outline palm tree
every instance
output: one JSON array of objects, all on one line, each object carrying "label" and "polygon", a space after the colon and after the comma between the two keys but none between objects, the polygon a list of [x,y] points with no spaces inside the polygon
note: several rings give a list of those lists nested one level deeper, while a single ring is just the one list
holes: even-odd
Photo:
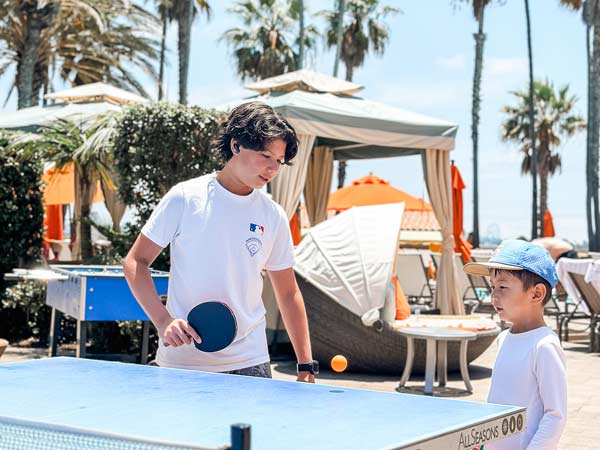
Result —
[{"label": "palm tree", "polygon": [[10,67],[15,65],[17,74],[7,97],[17,88],[20,107],[38,105],[41,90],[46,93],[57,76],[74,85],[97,81],[111,82],[121,87],[134,89],[143,95],[147,95],[141,83],[137,81],[135,71],[140,69],[155,78],[154,61],[157,56],[157,41],[150,37],[158,24],[154,16],[126,0],[109,1],[105,0],[65,0],[54,2],[57,9],[44,20],[50,22],[40,31],[40,41],[36,48],[35,63],[31,69],[29,60],[24,59],[25,51],[22,37],[28,33],[29,17],[21,6],[22,0],[10,0],[0,3],[0,56],[0,76]]},{"label": "palm tree", "polygon": [[[228,11],[238,16],[242,21],[244,27],[228,29],[220,38],[225,41],[233,48],[233,54],[237,64],[237,73],[242,80],[258,80],[297,70],[299,58],[298,48],[300,44],[296,30],[299,17],[299,9],[294,6],[294,1],[286,0],[247,0],[238,2]],[[302,42],[305,50],[314,49],[317,32],[315,26],[305,26]]]},{"label": "palm tree", "polygon": [[91,202],[97,181],[101,178],[110,188],[114,189],[114,184],[110,174],[110,146],[104,145],[95,145],[98,141],[98,130],[102,130],[106,127],[105,120],[114,120],[116,115],[112,114],[105,118],[100,118],[95,126],[83,128],[77,123],[64,120],[59,120],[46,127],[41,128],[37,134],[23,134],[12,141],[11,147],[15,149],[22,149],[28,154],[36,154],[46,161],[55,162],[55,167],[59,170],[70,164],[74,165],[74,191],[80,195],[81,211],[76,211],[72,232],[76,238],[71,241],[76,243],[73,251],[75,259],[89,260],[93,256],[92,247],[90,214],[91,210]]},{"label": "palm tree", "polygon": [[533,62],[531,33],[531,26],[529,0],[524,0],[526,19],[528,53],[529,67],[529,123],[532,124],[529,129],[530,131],[531,153],[531,164],[532,186],[532,215],[531,238],[535,240],[538,236],[537,232],[538,228],[537,205],[538,190],[537,183],[537,153],[535,143],[535,116],[534,97],[535,99],[534,88]]},{"label": "palm tree", "polygon": [[[540,186],[539,211],[538,217],[543,218],[548,206],[548,177],[555,174],[557,170],[561,169],[562,160],[558,150],[564,138],[569,138],[586,126],[584,118],[573,112],[577,98],[569,94],[567,85],[555,92],[552,82],[545,82],[534,82],[535,128],[536,132],[537,164]],[[533,162],[532,156],[529,88],[527,91],[517,91],[512,93],[516,98],[518,104],[505,106],[502,111],[508,116],[502,124],[502,140],[518,143],[523,154],[521,169],[521,174],[531,174]],[[542,224],[541,220],[537,225],[541,231]]]},{"label": "palm tree", "polygon": [[198,12],[204,12],[209,20],[210,19],[211,11],[210,7],[207,1],[203,0],[174,0],[172,9],[174,18],[178,24],[178,45],[179,67],[179,103],[187,105],[189,64],[191,47],[191,35],[192,23]]},{"label": "palm tree", "polygon": [[[371,50],[375,55],[382,56],[389,41],[389,31],[384,19],[390,14],[399,13],[400,9],[389,6],[380,6],[380,0],[346,0],[343,12],[343,35],[340,56],[346,67],[346,81],[353,81],[354,69],[363,65],[366,56]],[[318,14],[324,16],[327,22],[326,37],[326,43],[329,48],[337,46],[337,34],[339,15],[338,11],[325,10]]]},{"label": "palm tree", "polygon": [[[333,76],[337,76],[337,64],[340,59],[344,62],[346,69],[346,81],[353,81],[354,69],[362,66],[367,55],[371,50],[375,55],[382,56],[389,40],[389,31],[384,19],[390,14],[399,13],[400,9],[389,6],[380,6],[380,0],[338,0],[338,11],[325,10],[318,13],[325,17],[327,23],[326,36],[326,43],[329,48],[336,47],[336,56]],[[347,162],[340,160],[338,164],[338,189],[344,186]]]},{"label": "palm tree", "polygon": [[163,86],[164,72],[166,61],[166,49],[167,27],[170,22],[176,21],[178,25],[178,59],[179,103],[187,104],[188,90],[188,81],[189,65],[191,49],[191,41],[192,25],[194,20],[199,13],[204,13],[209,21],[211,17],[212,11],[208,1],[204,0],[157,0],[157,7],[162,26],[160,50],[158,86],[158,101],[162,100],[163,96]]},{"label": "palm tree", "polygon": [[479,135],[478,130],[479,126],[481,98],[481,86],[483,63],[483,58],[484,44],[486,37],[484,30],[484,15],[486,7],[491,3],[491,0],[453,0],[453,4],[462,3],[469,3],[472,7],[474,17],[478,25],[478,32],[473,34],[475,41],[475,59],[472,92],[472,123],[471,134],[473,145],[473,229],[472,233],[473,239],[472,243],[474,247],[479,247],[480,238],[479,233],[479,212],[478,189],[478,139]]},{"label": "palm tree", "polygon": [[593,251],[600,251],[600,213],[599,190],[599,163],[600,113],[599,109],[600,93],[600,0],[560,0],[561,5],[582,13],[582,18],[586,28],[586,43],[588,66],[588,111],[586,157],[586,209],[589,249]]}]

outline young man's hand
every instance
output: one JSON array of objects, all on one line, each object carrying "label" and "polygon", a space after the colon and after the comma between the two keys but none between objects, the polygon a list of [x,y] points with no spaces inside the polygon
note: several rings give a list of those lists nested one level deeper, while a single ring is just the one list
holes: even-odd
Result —
[{"label": "young man's hand", "polygon": [[307,371],[302,371],[298,373],[297,381],[300,382],[315,383],[315,378],[313,374]]},{"label": "young man's hand", "polygon": [[200,337],[189,323],[182,319],[172,319],[171,321],[160,327],[158,327],[158,332],[165,345],[175,347],[191,344],[193,339],[198,344],[202,342]]}]

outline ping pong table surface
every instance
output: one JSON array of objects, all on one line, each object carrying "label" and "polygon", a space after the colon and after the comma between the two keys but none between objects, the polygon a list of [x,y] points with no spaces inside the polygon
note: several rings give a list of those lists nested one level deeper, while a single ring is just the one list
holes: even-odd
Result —
[{"label": "ping pong table surface", "polygon": [[[60,357],[28,361],[0,364],[0,449],[12,449],[25,444],[13,437],[15,433],[32,441],[26,448],[55,449],[86,448],[89,433],[98,440],[91,448],[139,448],[122,444],[131,441],[161,443],[146,448],[196,448],[244,450],[299,449],[468,449],[524,430],[525,408],[316,384],[312,384],[91,360]],[[122,439],[121,444],[104,447],[106,439]],[[231,427],[238,423],[250,425],[250,431]],[[81,442],[68,446],[69,436]],[[55,439],[62,443],[53,446]]]}]

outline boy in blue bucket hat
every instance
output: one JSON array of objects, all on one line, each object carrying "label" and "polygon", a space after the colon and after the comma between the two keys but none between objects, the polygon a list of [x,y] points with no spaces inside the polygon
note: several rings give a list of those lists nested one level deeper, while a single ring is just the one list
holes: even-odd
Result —
[{"label": "boy in blue bucket hat", "polygon": [[524,431],[497,442],[484,445],[486,450],[555,450],[565,426],[567,410],[567,387],[565,367],[565,356],[557,336],[545,323],[543,314],[545,305],[550,299],[557,280],[555,265],[549,253],[542,247],[521,240],[505,240],[496,249],[489,261],[465,264],[464,271],[470,274],[490,277],[491,301],[500,318],[513,325],[498,336],[498,353],[493,370],[488,402],[493,403],[526,407],[527,417]]}]

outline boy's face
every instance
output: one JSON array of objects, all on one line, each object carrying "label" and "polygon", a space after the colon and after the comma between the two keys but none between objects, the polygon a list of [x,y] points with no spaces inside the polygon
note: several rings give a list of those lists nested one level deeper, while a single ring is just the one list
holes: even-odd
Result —
[{"label": "boy's face", "polygon": [[[257,150],[251,150],[232,140],[232,148],[233,156],[229,162],[233,163],[236,175],[240,182],[253,189],[259,189],[264,186],[276,176],[281,166],[285,160],[285,153],[287,145],[285,141],[281,139],[277,139],[267,143],[263,149]],[[233,148],[234,143],[238,145],[240,150],[237,154]]]},{"label": "boy's face", "polygon": [[539,292],[536,292],[535,286],[525,290],[522,281],[509,273],[492,271],[490,278],[490,285],[492,289],[491,301],[498,314],[501,319],[512,323],[521,322],[530,316],[532,307],[538,303]]}]

